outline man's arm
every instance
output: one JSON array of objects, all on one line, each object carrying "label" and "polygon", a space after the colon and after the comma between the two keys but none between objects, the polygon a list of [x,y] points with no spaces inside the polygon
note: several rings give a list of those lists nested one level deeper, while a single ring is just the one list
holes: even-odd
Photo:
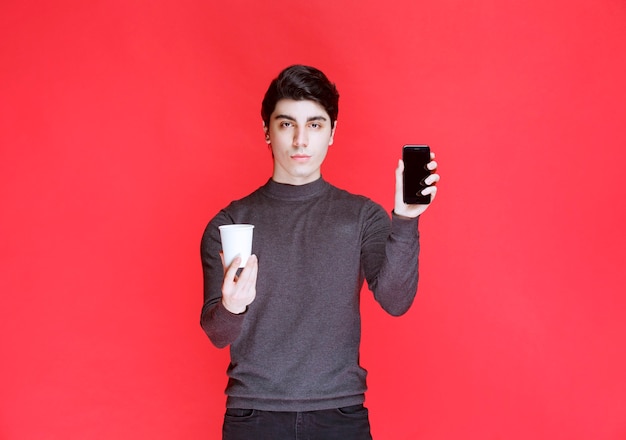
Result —
[{"label": "man's arm", "polygon": [[204,282],[204,301],[201,314],[201,326],[214,345],[220,348],[227,346],[236,340],[240,333],[247,307],[254,299],[256,292],[256,279],[258,268],[256,256],[251,256],[242,272],[237,277],[237,271],[240,261],[239,257],[235,258],[230,267],[224,271],[218,225],[233,223],[222,211],[208,225],[203,235],[201,245],[201,254]]},{"label": "man's arm", "polygon": [[[402,183],[403,163],[400,159],[396,172],[396,181],[395,202],[390,229],[387,219],[382,218],[382,212],[372,212],[368,219],[368,227],[363,241],[362,260],[364,272],[370,288],[376,299],[387,312],[395,316],[399,316],[407,311],[411,305],[416,294],[419,275],[419,234],[418,230],[419,216],[431,205],[408,205],[403,202],[402,191]],[[421,194],[431,194],[431,204],[435,197],[437,189],[435,185],[441,179],[436,172],[437,164],[434,160],[435,156],[431,153],[431,161],[428,166],[432,173],[425,181],[429,185]]]},{"label": "man's arm", "polygon": [[419,218],[401,217],[392,212],[391,225],[388,214],[379,206],[375,211],[371,212],[368,220],[368,224],[362,245],[362,267],[370,289],[383,309],[393,316],[399,316],[408,311],[414,299],[417,290],[418,274],[419,238],[418,228]]}]

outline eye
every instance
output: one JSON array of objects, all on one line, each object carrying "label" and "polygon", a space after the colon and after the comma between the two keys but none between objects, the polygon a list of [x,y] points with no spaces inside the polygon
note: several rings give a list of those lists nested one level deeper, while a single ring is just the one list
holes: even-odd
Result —
[{"label": "eye", "polygon": [[321,128],[321,124],[316,122],[314,122],[310,124],[310,127],[314,129],[318,129]]},{"label": "eye", "polygon": [[280,123],[280,127],[288,128],[293,126],[293,123],[289,121],[283,121]]}]

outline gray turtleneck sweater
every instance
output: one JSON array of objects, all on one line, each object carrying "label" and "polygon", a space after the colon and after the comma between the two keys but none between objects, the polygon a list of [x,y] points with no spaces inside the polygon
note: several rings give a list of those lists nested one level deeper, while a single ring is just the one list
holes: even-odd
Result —
[{"label": "gray turtleneck sweater", "polygon": [[[381,206],[364,197],[351,194],[320,180],[300,186],[280,184],[272,180],[245,198],[233,202],[210,221],[202,237],[201,252],[204,277],[204,303],[201,316],[202,328],[217,347],[230,346],[231,363],[228,369],[227,407],[248,408],[272,411],[306,411],[335,408],[363,403],[366,386],[366,372],[359,364],[361,325],[359,298],[364,279],[383,309],[396,317],[409,309],[417,290],[419,241],[417,219],[405,219],[392,214],[391,219]],[[226,310],[221,303],[223,270],[219,254],[221,247],[218,226],[233,223],[254,223],[253,253],[257,255],[259,263],[256,298],[244,314],[236,315]]]}]

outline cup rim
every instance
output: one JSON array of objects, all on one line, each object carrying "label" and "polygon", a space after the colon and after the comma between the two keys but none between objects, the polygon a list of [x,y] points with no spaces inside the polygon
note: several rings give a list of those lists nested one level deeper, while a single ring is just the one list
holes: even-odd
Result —
[{"label": "cup rim", "polygon": [[254,228],[254,225],[250,224],[226,224],[228,225],[223,225],[217,227],[221,230],[224,229],[245,229]]}]

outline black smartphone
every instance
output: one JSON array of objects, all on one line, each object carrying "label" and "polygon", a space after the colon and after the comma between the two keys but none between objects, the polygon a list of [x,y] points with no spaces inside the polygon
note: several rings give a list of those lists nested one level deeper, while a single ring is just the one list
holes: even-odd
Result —
[{"label": "black smartphone", "polygon": [[432,173],[427,168],[427,164],[431,161],[430,156],[430,149],[428,145],[405,145],[403,148],[402,158],[404,163],[403,184],[403,197],[404,203],[411,204],[429,204],[431,201],[431,195],[422,195],[420,192],[428,186],[425,182],[426,178]]}]

